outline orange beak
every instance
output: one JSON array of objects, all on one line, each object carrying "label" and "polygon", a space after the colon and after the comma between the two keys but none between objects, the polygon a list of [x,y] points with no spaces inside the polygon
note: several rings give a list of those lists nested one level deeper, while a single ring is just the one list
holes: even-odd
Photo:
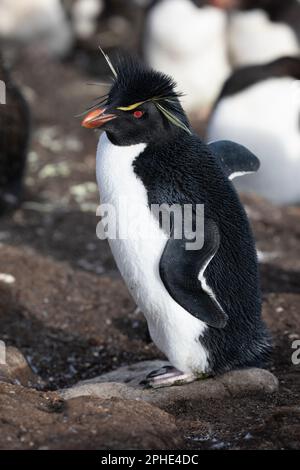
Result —
[{"label": "orange beak", "polygon": [[100,127],[111,120],[116,118],[117,116],[114,114],[105,114],[106,108],[98,108],[100,109],[93,110],[88,113],[83,120],[80,126],[91,129]]}]

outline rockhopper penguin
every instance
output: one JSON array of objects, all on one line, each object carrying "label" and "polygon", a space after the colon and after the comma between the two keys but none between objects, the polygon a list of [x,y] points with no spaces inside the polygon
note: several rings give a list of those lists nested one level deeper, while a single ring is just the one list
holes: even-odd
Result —
[{"label": "rockhopper penguin", "polygon": [[[235,174],[258,170],[259,160],[243,146],[225,141],[207,145],[193,132],[179,101],[180,95],[175,89],[175,83],[169,76],[145,67],[133,58],[120,59],[115,66],[107,59],[116,77],[105,101],[93,107],[84,118],[82,125],[88,128],[100,128],[104,131],[100,138],[97,153],[97,175],[101,202],[115,206],[120,230],[123,220],[118,201],[124,195],[128,206],[139,204],[139,210],[136,215],[151,231],[151,237],[110,239],[109,243],[120,271],[135,301],[146,317],[153,341],[168,358],[172,366],[150,373],[147,384],[156,387],[193,381],[205,374],[216,374],[235,368],[261,366],[267,358],[269,350],[269,338],[261,317],[261,304],[256,254],[253,238],[245,212],[229,179]],[[204,243],[201,249],[188,251],[185,238],[176,239],[172,230],[170,237],[150,210],[153,204],[180,205],[191,204],[195,213],[197,204],[204,204]]]}]

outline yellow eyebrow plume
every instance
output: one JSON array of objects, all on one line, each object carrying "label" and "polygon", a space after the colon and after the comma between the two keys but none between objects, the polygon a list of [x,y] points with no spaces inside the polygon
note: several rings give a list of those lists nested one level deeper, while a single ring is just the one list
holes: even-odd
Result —
[{"label": "yellow eyebrow plume", "polygon": [[145,103],[145,101],[140,101],[142,102],[138,102],[133,104],[126,107],[117,107],[118,110],[126,111],[130,111]]},{"label": "yellow eyebrow plume", "polygon": [[[157,108],[168,120],[170,122],[174,125],[182,129],[190,135],[192,135],[192,132],[187,125],[183,122],[173,113],[165,107],[160,103],[160,97],[153,97],[153,98],[132,104],[126,107],[122,107],[122,106],[116,108],[116,109],[124,111],[130,111],[135,109],[139,106],[147,102],[153,102]],[[166,101],[172,102],[172,99],[170,97],[169,99],[165,98],[165,102]]]}]

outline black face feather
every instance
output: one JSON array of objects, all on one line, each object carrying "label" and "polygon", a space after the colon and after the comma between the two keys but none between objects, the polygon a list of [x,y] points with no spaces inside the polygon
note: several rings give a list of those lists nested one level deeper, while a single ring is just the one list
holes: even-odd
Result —
[{"label": "black face feather", "polygon": [[225,83],[217,100],[216,105],[221,99],[239,93],[251,86],[255,85],[255,84],[271,78],[279,78],[290,77],[296,80],[300,80],[300,57],[283,57],[266,64],[246,66],[236,70],[228,79]]}]

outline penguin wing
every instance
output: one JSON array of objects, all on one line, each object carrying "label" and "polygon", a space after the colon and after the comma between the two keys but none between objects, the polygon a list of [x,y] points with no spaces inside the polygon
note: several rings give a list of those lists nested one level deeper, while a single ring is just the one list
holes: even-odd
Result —
[{"label": "penguin wing", "polygon": [[172,229],[171,237],[168,241],[161,257],[159,266],[160,276],[170,296],[180,305],[191,314],[200,320],[215,328],[223,328],[226,324],[228,317],[217,300],[212,290],[207,284],[204,274],[208,265],[218,250],[220,242],[220,237],[217,225],[212,219],[205,220],[204,235],[204,243],[201,249],[193,250],[187,250],[186,243],[192,241],[185,238],[175,239]]},{"label": "penguin wing", "polygon": [[231,141],[221,140],[223,141],[217,141],[209,144],[209,147],[214,155],[218,157],[221,162],[226,175],[230,180],[238,176],[258,171],[260,166],[260,162],[258,158],[249,150],[245,147],[239,144],[235,143]]}]

